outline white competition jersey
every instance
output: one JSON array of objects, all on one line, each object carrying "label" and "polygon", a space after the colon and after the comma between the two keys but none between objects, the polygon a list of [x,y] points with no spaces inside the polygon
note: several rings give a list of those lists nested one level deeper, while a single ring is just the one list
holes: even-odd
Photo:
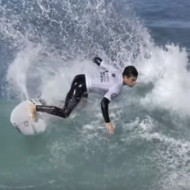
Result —
[{"label": "white competition jersey", "polygon": [[117,68],[113,67],[114,66],[106,65],[102,60],[100,67],[104,69],[105,70],[96,75],[85,75],[87,88],[88,93],[96,93],[102,95],[108,99],[110,101],[116,97],[121,93],[123,85],[122,72],[122,71]]}]

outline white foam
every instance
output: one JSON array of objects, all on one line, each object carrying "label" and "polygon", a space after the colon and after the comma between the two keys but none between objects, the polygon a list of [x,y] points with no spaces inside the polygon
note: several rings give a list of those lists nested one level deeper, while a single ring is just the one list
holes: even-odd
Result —
[{"label": "white foam", "polygon": [[159,47],[154,47],[151,51],[151,55],[150,59],[143,59],[137,63],[141,74],[140,81],[141,82],[146,84],[151,83],[154,85],[153,89],[141,99],[141,103],[145,106],[150,108],[154,108],[158,107],[163,108],[175,110],[184,112],[189,115],[190,113],[190,105],[187,103],[190,95],[190,74],[187,69],[188,63],[188,52],[184,49],[180,49],[179,46],[171,45],[166,45],[167,50]]}]

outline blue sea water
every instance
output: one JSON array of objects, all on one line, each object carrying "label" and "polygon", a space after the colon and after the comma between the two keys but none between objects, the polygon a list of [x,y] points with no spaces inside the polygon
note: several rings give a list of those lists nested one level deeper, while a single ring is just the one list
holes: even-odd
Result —
[{"label": "blue sea water", "polygon": [[[51,190],[55,189],[82,190],[88,189],[109,190],[113,189],[124,190],[188,190],[190,186],[189,178],[190,164],[189,154],[190,150],[190,107],[189,103],[190,91],[189,55],[190,43],[189,37],[190,29],[190,1],[148,0],[137,0],[133,1],[125,0],[117,1],[95,0],[91,1],[81,0],[50,0],[19,0],[0,0],[0,80],[1,84],[0,133],[0,189],[18,189]],[[50,124],[44,133],[36,136],[23,136],[14,129],[10,122],[10,114],[15,105],[24,99],[40,97],[64,99],[72,79],[76,73],[92,73],[100,70],[91,61],[94,55],[99,55],[112,64],[114,63],[121,67],[131,64],[136,66],[140,74],[137,85],[133,88],[125,88],[120,97],[110,104],[110,116],[115,128],[114,136],[105,137],[106,131],[100,109],[101,96],[89,95],[90,106],[74,113],[66,120],[58,120]]]}]

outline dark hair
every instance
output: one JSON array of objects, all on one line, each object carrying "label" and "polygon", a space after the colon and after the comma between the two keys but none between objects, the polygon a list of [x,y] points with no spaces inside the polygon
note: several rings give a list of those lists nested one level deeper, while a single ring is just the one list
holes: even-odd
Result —
[{"label": "dark hair", "polygon": [[122,74],[124,75],[122,76],[127,76],[129,79],[129,77],[133,77],[137,78],[138,77],[138,73],[137,69],[133,66],[129,66],[125,67],[125,68]]}]

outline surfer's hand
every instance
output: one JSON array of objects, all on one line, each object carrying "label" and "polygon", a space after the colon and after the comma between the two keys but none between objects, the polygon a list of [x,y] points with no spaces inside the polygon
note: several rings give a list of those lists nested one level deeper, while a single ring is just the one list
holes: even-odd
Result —
[{"label": "surfer's hand", "polygon": [[106,126],[110,133],[113,134],[114,130],[113,125],[110,123],[106,123]]}]

